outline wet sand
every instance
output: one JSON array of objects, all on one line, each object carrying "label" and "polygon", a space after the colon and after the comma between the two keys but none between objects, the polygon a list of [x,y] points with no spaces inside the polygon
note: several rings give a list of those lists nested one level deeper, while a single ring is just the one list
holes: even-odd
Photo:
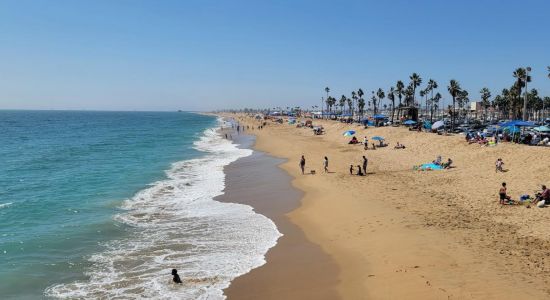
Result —
[{"label": "wet sand", "polygon": [[[308,240],[301,229],[289,220],[286,214],[298,208],[303,194],[291,186],[291,178],[288,174],[278,167],[284,160],[272,157],[262,152],[254,151],[253,155],[240,159],[224,168],[227,175],[225,193],[215,200],[246,204],[251,206],[258,212],[273,220],[283,235],[278,241],[277,245],[268,251],[266,258],[267,263],[234,280],[229,288],[224,291],[229,299],[339,299],[334,287],[338,280],[339,271],[333,259],[317,245]],[[233,139],[244,147],[251,147],[254,141],[252,136],[232,133]]]}]

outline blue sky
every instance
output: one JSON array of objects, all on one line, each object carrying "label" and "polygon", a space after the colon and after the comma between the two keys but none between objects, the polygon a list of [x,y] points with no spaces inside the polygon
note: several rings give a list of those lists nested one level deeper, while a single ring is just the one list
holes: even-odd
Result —
[{"label": "blue sky", "polygon": [[309,106],[319,104],[327,85],[336,97],[361,88],[368,94],[381,86],[385,91],[399,79],[406,81],[412,72],[418,72],[426,83],[430,77],[438,81],[443,98],[448,102],[447,82],[454,77],[475,97],[483,86],[489,87],[494,95],[513,83],[512,72],[519,66],[532,66],[533,82],[529,85],[538,89],[541,94],[550,96],[550,81],[545,67],[550,65],[550,28],[548,24],[550,0],[507,1],[404,1],[221,1],[199,0],[178,1],[98,0],[54,1],[0,0],[0,108],[16,109],[187,110],[204,110],[233,107]]}]

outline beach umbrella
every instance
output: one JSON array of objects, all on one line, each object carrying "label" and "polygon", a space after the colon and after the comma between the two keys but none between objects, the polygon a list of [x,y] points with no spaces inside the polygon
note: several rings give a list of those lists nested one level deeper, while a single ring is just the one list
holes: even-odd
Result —
[{"label": "beach umbrella", "polygon": [[434,130],[444,126],[444,121],[438,121],[434,123],[431,127],[433,130],[434,128]]},{"label": "beach umbrella", "polygon": [[412,120],[407,120],[402,123],[405,125],[413,125],[417,123],[416,121]]},{"label": "beach umbrella", "polygon": [[533,130],[540,132],[550,132],[550,127],[546,126],[538,126],[540,127],[535,127]]},{"label": "beach umbrella", "polygon": [[344,131],[343,136],[353,136],[356,132],[353,130],[349,130],[345,132]]},{"label": "beach umbrella", "polygon": [[374,140],[379,141],[385,140],[384,137],[379,136],[375,136],[370,139]]}]

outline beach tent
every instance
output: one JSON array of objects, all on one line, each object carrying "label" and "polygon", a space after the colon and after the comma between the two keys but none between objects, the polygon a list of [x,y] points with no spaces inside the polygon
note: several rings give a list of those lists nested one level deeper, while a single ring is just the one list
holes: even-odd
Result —
[{"label": "beach tent", "polygon": [[353,130],[349,130],[345,132],[344,131],[343,136],[353,136],[356,132]]},{"label": "beach tent", "polygon": [[430,128],[435,130],[439,128],[444,126],[444,124],[445,126],[444,121],[437,121],[431,126],[432,127]]},{"label": "beach tent", "polygon": [[405,125],[413,125],[417,124],[417,122],[413,120],[407,120],[402,123]]},{"label": "beach tent", "polygon": [[546,126],[538,126],[540,127],[535,127],[533,130],[540,132],[550,132],[550,127]]}]

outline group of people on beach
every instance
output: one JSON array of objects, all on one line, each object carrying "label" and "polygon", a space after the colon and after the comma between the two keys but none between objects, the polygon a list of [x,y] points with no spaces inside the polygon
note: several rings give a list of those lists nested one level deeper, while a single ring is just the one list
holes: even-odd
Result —
[{"label": "group of people on beach", "polygon": [[526,207],[530,207],[530,203],[536,203],[537,207],[543,207],[550,204],[550,190],[544,185],[541,186],[541,191],[536,193],[532,199],[529,195],[522,195],[518,201],[514,201],[511,196],[508,195],[507,190],[507,186],[506,182],[503,182],[499,190],[499,203],[503,205],[509,205],[522,204],[527,203]]},{"label": "group of people on beach", "polygon": [[[367,174],[366,170],[367,170],[368,161],[367,157],[363,155],[362,158],[363,158],[362,165],[357,165],[357,170],[355,175],[362,176],[366,175]],[[299,165],[302,175],[306,175],[306,160],[304,155],[302,155],[300,159]],[[329,173],[329,161],[327,156],[324,156],[323,163],[323,167],[324,173]],[[350,175],[354,175],[354,166],[352,163],[350,166]],[[312,169],[309,173],[313,174],[316,172]]]}]

